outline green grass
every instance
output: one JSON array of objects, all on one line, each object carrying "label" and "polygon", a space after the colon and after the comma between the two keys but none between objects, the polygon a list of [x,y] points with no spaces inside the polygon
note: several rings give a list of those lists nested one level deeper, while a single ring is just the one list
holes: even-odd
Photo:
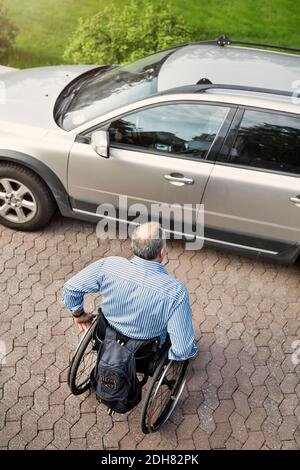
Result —
[{"label": "green grass", "polygon": [[[300,3],[292,0],[170,0],[175,10],[182,14],[190,25],[199,31],[199,38],[214,38],[225,33],[233,38],[247,40],[268,42],[300,48]],[[10,16],[19,26],[19,32],[14,50],[6,60],[6,64],[17,67],[30,67],[63,63],[62,54],[69,36],[76,27],[79,17],[87,17],[100,11],[103,6],[118,2],[121,8],[125,0],[5,0]]]}]

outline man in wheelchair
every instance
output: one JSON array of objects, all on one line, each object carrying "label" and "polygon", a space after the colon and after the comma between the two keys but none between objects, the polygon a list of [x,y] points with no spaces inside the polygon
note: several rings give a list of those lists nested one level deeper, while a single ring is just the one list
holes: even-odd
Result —
[{"label": "man in wheelchair", "polygon": [[[169,275],[162,262],[166,253],[166,238],[163,230],[158,223],[147,223],[137,227],[132,236],[132,246],[134,257],[130,260],[116,256],[108,257],[95,262],[70,279],[64,286],[63,303],[72,314],[80,330],[93,330],[93,340],[99,345],[106,337],[108,328],[112,337],[121,345],[135,341],[136,372],[144,372],[145,382],[150,374],[156,383],[161,381],[160,388],[166,384],[170,391],[177,382],[177,399],[183,388],[182,383],[188,360],[198,354],[192,322],[192,316],[187,289],[183,283]],[[97,320],[83,310],[84,294],[99,292],[103,295],[100,313]],[[86,382],[76,386],[76,374],[78,379],[79,362],[76,366],[76,373],[73,370],[73,394],[81,393],[87,389]],[[162,420],[146,423],[146,411],[142,427],[145,432],[155,431],[162,424]],[[161,375],[163,368],[167,369],[162,383]],[[147,409],[153,401],[153,397],[149,397]],[[174,409],[175,404],[169,403],[168,409]],[[167,372],[175,377],[167,379]],[[161,369],[160,374],[156,374],[157,367]],[[151,369],[151,358],[155,360]],[[175,375],[181,378],[179,383]],[[87,341],[83,341],[85,349]]]}]

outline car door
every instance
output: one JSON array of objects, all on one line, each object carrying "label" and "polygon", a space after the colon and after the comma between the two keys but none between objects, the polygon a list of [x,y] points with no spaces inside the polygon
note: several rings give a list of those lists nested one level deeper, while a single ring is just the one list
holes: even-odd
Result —
[{"label": "car door", "polygon": [[282,251],[289,245],[300,241],[300,119],[297,115],[260,109],[249,108],[238,110],[231,130],[211,174],[203,200],[205,211],[205,237],[221,240],[226,243],[237,245],[272,254]]},{"label": "car door", "polygon": [[[106,203],[119,207],[121,195],[126,196],[128,206],[139,204],[138,210],[140,214],[149,212],[152,204],[161,204],[165,206],[200,204],[203,193],[213,166],[212,157],[229,125],[226,119],[228,115],[232,116],[235,111],[232,107],[194,102],[167,102],[140,109],[113,119],[106,125],[98,128],[108,130],[110,138],[109,159],[102,158],[92,148],[90,138],[95,129],[76,139],[70,153],[68,177],[70,194],[75,211],[85,211],[95,213],[98,205]],[[191,221],[196,221],[198,206],[187,207]],[[183,215],[176,211],[171,213],[173,220]]]}]

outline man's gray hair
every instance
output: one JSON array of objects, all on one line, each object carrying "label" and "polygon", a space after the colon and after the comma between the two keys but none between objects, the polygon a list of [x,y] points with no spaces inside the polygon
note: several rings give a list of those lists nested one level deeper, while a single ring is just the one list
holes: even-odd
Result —
[{"label": "man's gray hair", "polygon": [[153,260],[157,258],[160,254],[161,250],[166,246],[166,237],[164,231],[159,223],[151,222],[140,225],[136,227],[132,234],[131,240],[131,244],[133,251],[135,255],[146,260]]}]

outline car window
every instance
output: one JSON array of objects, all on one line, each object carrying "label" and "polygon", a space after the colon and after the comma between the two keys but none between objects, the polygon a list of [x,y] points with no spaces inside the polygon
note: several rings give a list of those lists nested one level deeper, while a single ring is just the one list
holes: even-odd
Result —
[{"label": "car window", "polygon": [[207,155],[209,149],[229,109],[229,108],[211,105],[193,104],[179,104],[169,104],[145,109],[125,116],[112,123],[109,128],[111,144],[119,146],[129,146],[134,149],[151,151],[157,153],[181,155],[186,157],[193,156],[203,158]]},{"label": "car window", "polygon": [[240,125],[237,136],[229,157],[229,162],[240,165],[250,166],[283,172],[300,173],[300,118],[291,116],[259,111],[250,110],[246,110]]}]

